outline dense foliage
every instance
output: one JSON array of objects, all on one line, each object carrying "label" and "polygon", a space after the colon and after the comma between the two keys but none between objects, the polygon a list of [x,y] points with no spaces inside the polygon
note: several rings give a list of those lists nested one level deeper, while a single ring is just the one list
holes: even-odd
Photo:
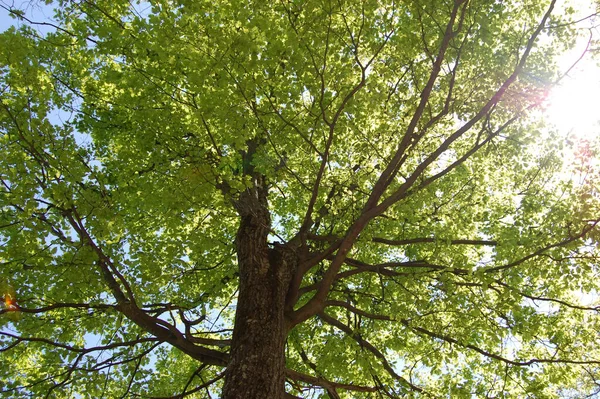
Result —
[{"label": "dense foliage", "polygon": [[54,3],[54,21],[32,21],[23,11],[3,6],[22,23],[0,34],[0,264],[3,308],[0,312],[0,393],[6,397],[98,398],[136,397],[219,398],[228,364],[239,287],[246,277],[237,265],[247,234],[237,232],[250,219],[268,232],[257,238],[268,249],[270,265],[291,253],[285,282],[285,388],[288,396],[343,398],[364,397],[531,398],[584,397],[600,388],[600,347],[598,235],[597,139],[570,141],[544,125],[537,112],[552,85],[562,77],[554,58],[572,45],[579,30],[566,9],[544,0],[279,1],[161,0],[138,3],[108,0],[83,0]]}]

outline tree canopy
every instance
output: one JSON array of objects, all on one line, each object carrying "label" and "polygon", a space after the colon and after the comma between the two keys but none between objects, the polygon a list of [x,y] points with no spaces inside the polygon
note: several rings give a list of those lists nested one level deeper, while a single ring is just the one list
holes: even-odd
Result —
[{"label": "tree canopy", "polygon": [[34,21],[23,10],[1,5],[23,24],[0,33],[0,284],[3,306],[0,312],[0,390],[2,397],[95,398],[406,398],[526,398],[584,397],[600,391],[599,242],[598,137],[571,141],[546,125],[539,111],[551,87],[563,77],[556,58],[573,45],[585,21],[575,21],[569,8],[552,0],[412,0],[408,1],[284,0],[274,2],[243,0],[154,0],[147,2],[84,0],[56,2],[52,20]]}]

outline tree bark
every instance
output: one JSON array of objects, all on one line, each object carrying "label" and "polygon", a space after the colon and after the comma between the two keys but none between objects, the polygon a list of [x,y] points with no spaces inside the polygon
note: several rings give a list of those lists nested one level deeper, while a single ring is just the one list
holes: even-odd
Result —
[{"label": "tree bark", "polygon": [[270,218],[266,205],[267,200],[248,195],[243,197],[244,207],[238,209],[242,217],[236,240],[240,282],[230,356],[226,373],[222,399],[258,399],[271,398],[278,399],[284,397],[286,325],[284,315],[285,299],[290,280],[296,264],[294,253],[283,245],[269,248],[268,243],[268,236],[270,229]]}]

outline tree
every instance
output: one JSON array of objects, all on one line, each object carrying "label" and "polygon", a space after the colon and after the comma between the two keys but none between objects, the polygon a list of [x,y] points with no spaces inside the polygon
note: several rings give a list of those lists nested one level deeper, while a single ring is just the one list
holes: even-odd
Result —
[{"label": "tree", "polygon": [[[598,304],[587,300],[599,290],[598,239],[597,140],[570,142],[545,125],[537,113],[550,86],[561,78],[555,57],[571,46],[578,31],[568,12],[555,10],[555,1],[430,0],[396,1],[155,1],[138,3],[89,0],[56,4],[54,21],[32,21],[23,11],[3,6],[25,24],[2,33],[1,63],[0,254],[4,307],[0,312],[1,371],[4,397],[282,398],[577,397],[595,393],[600,386],[600,346]],[[36,28],[41,24],[51,29],[42,35]]]}]

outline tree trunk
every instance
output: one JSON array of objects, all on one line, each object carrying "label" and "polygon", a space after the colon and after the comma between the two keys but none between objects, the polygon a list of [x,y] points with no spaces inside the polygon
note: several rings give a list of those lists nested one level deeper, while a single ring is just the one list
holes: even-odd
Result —
[{"label": "tree trunk", "polygon": [[283,246],[269,249],[267,242],[270,226],[270,218],[264,202],[252,199],[253,207],[239,212],[242,216],[236,239],[240,283],[230,357],[226,373],[222,399],[246,399],[283,398],[285,393],[284,385],[286,326],[284,316],[284,307],[287,290],[295,264],[293,252],[288,250]]}]

